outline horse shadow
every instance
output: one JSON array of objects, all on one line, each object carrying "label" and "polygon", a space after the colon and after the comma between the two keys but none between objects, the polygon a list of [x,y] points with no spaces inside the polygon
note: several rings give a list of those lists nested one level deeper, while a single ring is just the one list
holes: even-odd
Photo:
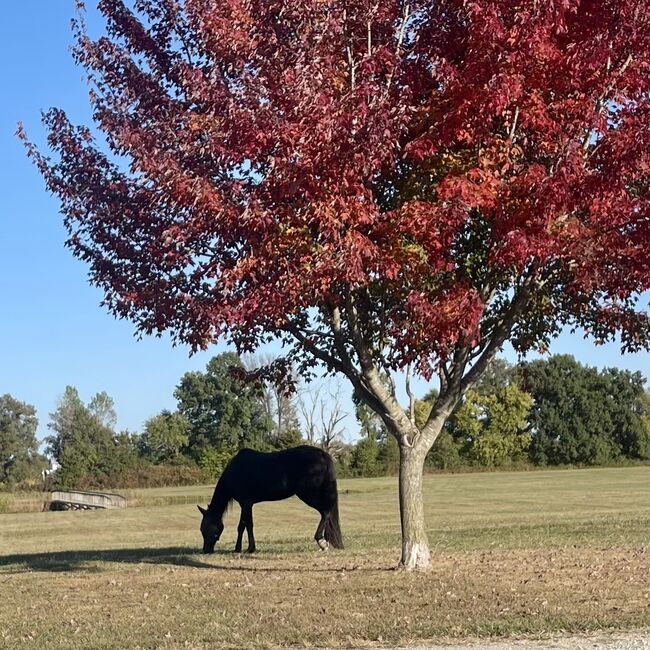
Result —
[{"label": "horse shadow", "polygon": [[5,575],[33,572],[73,572],[100,573],[105,570],[97,564],[104,562],[131,564],[154,564],[203,569],[254,572],[294,572],[298,571],[315,572],[336,572],[342,569],[332,566],[303,568],[278,564],[276,566],[260,565],[255,559],[269,559],[266,554],[242,555],[223,550],[209,556],[213,560],[208,562],[201,560],[200,549],[189,547],[144,547],[140,548],[105,549],[92,549],[8,555],[0,556],[0,578]]},{"label": "horse shadow", "polygon": [[96,565],[101,562],[113,562],[131,564],[165,564],[181,566],[202,566],[204,565],[192,556],[199,552],[196,548],[184,547],[142,548],[102,549],[91,549],[8,555],[0,556],[0,574],[21,573],[34,571],[53,572],[99,572],[103,570]]}]

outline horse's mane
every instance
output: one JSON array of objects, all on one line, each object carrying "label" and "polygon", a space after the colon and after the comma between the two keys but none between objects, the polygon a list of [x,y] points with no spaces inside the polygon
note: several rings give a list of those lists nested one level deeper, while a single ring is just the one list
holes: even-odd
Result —
[{"label": "horse's mane", "polygon": [[226,471],[228,467],[227,465],[223,472],[217,481],[210,504],[208,506],[208,511],[219,513],[220,511],[222,517],[234,506],[234,498],[228,495],[225,504],[223,494],[228,492]]}]

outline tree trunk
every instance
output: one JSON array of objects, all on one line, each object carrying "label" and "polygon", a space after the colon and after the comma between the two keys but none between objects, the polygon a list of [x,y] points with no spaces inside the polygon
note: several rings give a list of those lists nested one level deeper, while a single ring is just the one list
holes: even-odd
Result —
[{"label": "tree trunk", "polygon": [[409,570],[425,570],[431,568],[431,559],[424,521],[424,513],[422,487],[423,469],[426,452],[425,446],[418,446],[411,448],[400,444],[399,495],[402,540],[402,552],[400,567]]}]

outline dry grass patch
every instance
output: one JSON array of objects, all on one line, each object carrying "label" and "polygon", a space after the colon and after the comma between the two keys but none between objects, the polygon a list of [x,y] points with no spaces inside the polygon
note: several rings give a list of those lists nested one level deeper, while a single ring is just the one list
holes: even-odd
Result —
[{"label": "dry grass patch", "polygon": [[36,647],[63,648],[267,648],[290,645],[341,647],[413,643],[423,639],[544,633],[550,631],[581,631],[608,628],[630,628],[648,626],[650,558],[645,548],[593,548],[588,555],[578,548],[526,551],[473,551],[435,554],[433,570],[425,576],[393,571],[394,554],[383,552],[358,556],[312,553],[295,555],[268,553],[250,557],[222,553],[207,558],[178,549],[147,555],[143,552],[80,553],[66,562],[30,566],[2,573],[3,592],[13,594],[15,607],[1,606],[0,642],[12,649],[32,640]]}]

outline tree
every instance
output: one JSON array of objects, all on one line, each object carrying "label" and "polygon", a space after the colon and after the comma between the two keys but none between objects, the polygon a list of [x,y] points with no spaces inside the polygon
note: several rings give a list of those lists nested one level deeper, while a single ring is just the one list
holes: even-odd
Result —
[{"label": "tree", "polygon": [[509,386],[517,381],[517,368],[502,358],[496,356],[488,365],[485,371],[475,386],[475,391],[483,395],[493,395]]},{"label": "tree", "polygon": [[50,414],[49,428],[53,431],[53,435],[46,437],[47,452],[57,461],[56,482],[63,487],[72,488],[85,475],[98,474],[111,474],[122,469],[120,461],[123,457],[123,446],[118,447],[114,431],[106,423],[116,421],[112,399],[104,393],[96,394],[88,406],[84,405],[76,388],[67,386],[54,412]]},{"label": "tree", "polygon": [[116,427],[117,417],[113,399],[105,392],[103,391],[93,396],[93,397],[88,405],[88,409],[92,416],[103,426],[112,430]]},{"label": "tree", "polygon": [[[425,462],[428,466],[438,469],[454,469],[459,467],[465,462],[460,455],[460,446],[450,433],[449,420],[436,440],[436,444],[431,448],[427,455]],[[438,397],[438,390],[432,389],[420,400],[416,400],[414,407],[415,423],[418,428],[423,428],[428,420],[432,409]]]},{"label": "tree", "polygon": [[454,413],[450,421],[453,438],[462,442],[465,456],[480,465],[487,467],[497,467],[526,460],[531,438],[528,428],[528,418],[533,402],[532,397],[514,384],[510,384],[487,394],[472,390],[468,391],[464,402]]},{"label": "tree", "polygon": [[622,457],[645,458],[649,456],[647,417],[648,412],[644,389],[644,378],[638,373],[609,369],[601,373],[596,368],[584,366],[569,355],[558,355],[543,361],[535,361],[522,366],[521,371],[523,386],[534,398],[534,407],[531,413],[532,444],[530,453],[533,461],[539,464],[605,464]]},{"label": "tree", "polygon": [[[262,386],[262,401],[267,417],[272,424],[272,430],[270,434],[270,443],[276,449],[285,449],[301,444],[302,440],[298,410],[295,393],[287,389],[286,384],[268,376]],[[273,364],[275,358],[269,356],[258,358],[253,357],[245,360],[245,364],[249,372],[254,374],[260,366],[268,366]],[[296,382],[298,378],[291,372]]]},{"label": "tree", "polygon": [[380,474],[379,456],[379,446],[375,437],[362,437],[356,444],[353,449],[350,467],[353,473],[358,476],[369,477],[373,477]]},{"label": "tree", "polygon": [[356,418],[360,426],[360,432],[361,438],[357,443],[354,448],[351,460],[351,468],[358,476],[373,476],[394,473],[398,465],[397,459],[398,451],[395,439],[387,431],[381,417],[366,404],[353,394],[353,400]]},{"label": "tree", "polygon": [[189,424],[186,418],[179,413],[173,413],[164,409],[160,414],[148,419],[144,426],[144,430],[139,441],[139,447],[140,455],[155,464],[171,463],[178,460],[189,441],[188,433]]},{"label": "tree", "polygon": [[4,484],[13,484],[36,476],[45,465],[45,461],[38,453],[38,442],[36,436],[38,422],[35,407],[15,399],[9,393],[0,397],[0,487]]},{"label": "tree", "polygon": [[[305,0],[138,2],[132,11],[123,0],[100,0],[109,34],[95,41],[86,34],[82,18],[75,22],[75,60],[89,72],[95,125],[106,136],[107,154],[89,128],[73,126],[60,108],[44,114],[54,158],[46,157],[19,132],[52,192],[59,196],[73,254],[89,263],[91,281],[105,292],[105,303],[114,314],[131,319],[142,334],[169,330],[176,339],[202,349],[220,337],[247,353],[276,337],[284,344],[288,363],[307,375],[317,363],[346,377],[362,400],[378,413],[400,446],[401,565],[411,569],[431,566],[422,499],[423,462],[451,413],[507,339],[519,353],[542,349],[563,326],[584,328],[596,341],[611,340],[618,331],[625,351],[649,347],[649,315],[638,306],[640,293],[649,288],[650,100],[650,8],[647,0],[511,3],[500,0],[392,0],[380,3]],[[439,379],[441,391],[422,429],[380,377],[400,371]]]},{"label": "tree", "polygon": [[298,406],[304,420],[308,443],[319,446],[335,458],[344,447],[343,439],[344,428],[342,424],[347,415],[344,411],[341,399],[340,387],[337,383],[333,386],[326,382],[321,382],[313,385],[308,389],[303,389],[299,395]]},{"label": "tree", "polygon": [[[262,386],[258,383],[247,383],[235,375],[237,370],[244,372],[244,365],[238,356],[230,351],[212,358],[208,363],[205,372],[191,372],[184,375],[174,393],[178,403],[178,412],[188,423],[188,453],[208,471],[213,472],[218,470],[226,459],[243,447],[262,449],[268,447],[268,435],[272,425],[264,410]],[[214,459],[215,453],[220,454],[218,468]]]},{"label": "tree", "polygon": [[615,368],[607,368],[601,374],[604,385],[603,396],[607,411],[611,414],[613,427],[612,436],[619,450],[621,456],[632,459],[650,459],[650,401],[644,387],[647,379],[639,372],[632,372]]}]

